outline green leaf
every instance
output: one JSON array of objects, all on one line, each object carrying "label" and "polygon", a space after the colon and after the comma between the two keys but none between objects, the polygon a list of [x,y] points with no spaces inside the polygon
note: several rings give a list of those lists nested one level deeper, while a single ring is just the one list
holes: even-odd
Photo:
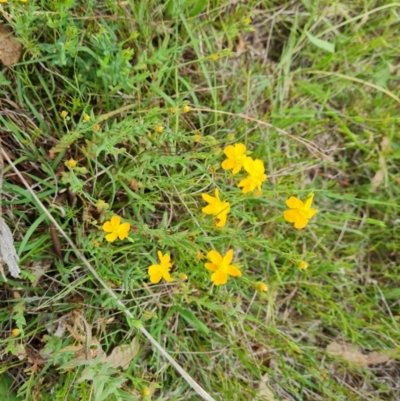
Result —
[{"label": "green leaf", "polygon": [[399,299],[400,297],[400,288],[393,288],[395,289],[386,290],[388,291],[383,291],[384,297],[389,300],[390,299]]},{"label": "green leaf", "polygon": [[335,45],[328,42],[324,40],[318,38],[310,34],[309,32],[305,31],[305,33],[312,44],[330,53],[334,53],[335,51]]},{"label": "green leaf", "polygon": [[0,388],[1,400],[4,401],[20,401],[20,400],[15,393],[10,391],[13,385],[13,381],[7,374],[4,374],[0,375]]},{"label": "green leaf", "polygon": [[181,308],[176,306],[174,309],[175,309],[175,311],[179,313],[184,320],[192,326],[198,330],[206,335],[210,334],[209,333],[209,328],[201,321],[196,317],[194,313],[189,310]]}]

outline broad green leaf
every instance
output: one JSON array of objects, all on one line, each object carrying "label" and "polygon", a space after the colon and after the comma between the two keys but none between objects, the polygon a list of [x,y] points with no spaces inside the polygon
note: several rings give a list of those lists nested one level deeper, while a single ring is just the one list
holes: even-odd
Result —
[{"label": "broad green leaf", "polygon": [[306,30],[306,34],[311,43],[320,48],[330,53],[334,53],[335,51],[335,45],[324,40],[318,38],[312,35],[308,32]]},{"label": "broad green leaf", "polygon": [[196,317],[194,313],[186,309],[185,309],[178,307],[173,308],[181,315],[183,319],[193,327],[200,331],[201,332],[207,335],[209,334],[209,328],[201,321]]}]

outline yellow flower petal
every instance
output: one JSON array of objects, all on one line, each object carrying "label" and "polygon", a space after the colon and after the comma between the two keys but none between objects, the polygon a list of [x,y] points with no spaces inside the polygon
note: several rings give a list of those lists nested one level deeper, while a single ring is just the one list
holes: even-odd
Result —
[{"label": "yellow flower petal", "polygon": [[122,240],[128,237],[129,232],[130,228],[130,224],[128,223],[122,223],[118,228],[118,236],[120,240]]},{"label": "yellow flower petal", "polygon": [[157,274],[162,271],[161,270],[160,265],[156,264],[151,265],[148,269],[148,274],[151,276]]},{"label": "yellow flower petal", "polygon": [[[221,167],[225,170],[235,169],[235,164],[233,160],[231,159],[226,159],[221,163]],[[240,168],[239,169],[240,171]]]},{"label": "yellow flower petal", "polygon": [[160,282],[162,277],[162,273],[160,272],[159,272],[155,274],[150,276],[150,282],[154,284],[156,284]]},{"label": "yellow flower petal", "polygon": [[239,143],[235,145],[235,151],[237,156],[243,156],[246,152],[246,146],[244,144],[240,143]]},{"label": "yellow flower petal", "polygon": [[221,254],[214,250],[212,250],[208,252],[207,257],[211,262],[217,265],[222,263],[223,258],[222,258]]},{"label": "yellow flower petal", "polygon": [[224,154],[230,159],[234,159],[236,157],[235,150],[234,146],[230,145],[228,145],[224,150]]},{"label": "yellow flower petal", "polygon": [[217,265],[213,263],[205,263],[204,265],[207,270],[214,272],[217,270]]},{"label": "yellow flower petal", "polygon": [[228,277],[229,276],[225,273],[219,270],[218,270],[212,274],[211,277],[211,281],[217,286],[221,285],[226,284]]},{"label": "yellow flower petal", "polygon": [[214,219],[214,222],[215,226],[221,228],[225,226],[226,225],[227,217],[227,213],[220,212]]},{"label": "yellow flower petal", "polygon": [[299,198],[292,196],[286,201],[286,205],[290,208],[293,209],[300,209],[304,207],[304,204]]},{"label": "yellow flower petal", "polygon": [[110,222],[112,227],[116,227],[120,224],[121,218],[118,216],[112,216]]},{"label": "yellow flower petal", "polygon": [[302,229],[303,228],[308,224],[309,221],[310,220],[305,217],[301,215],[300,214],[294,224],[294,227],[298,229]]},{"label": "yellow flower petal", "polygon": [[202,196],[203,200],[210,204],[214,204],[217,203],[218,200],[216,198],[204,193],[203,195],[202,193]]},{"label": "yellow flower petal", "polygon": [[314,196],[314,193],[312,193],[308,195],[305,201],[305,206],[303,206],[307,209],[310,209],[311,208]]},{"label": "yellow flower petal", "polygon": [[170,261],[170,256],[169,254],[165,254],[164,256],[163,254],[161,261],[161,265],[164,267],[170,267],[171,264],[169,263]]},{"label": "yellow flower petal", "polygon": [[308,216],[307,216],[309,219],[313,217],[318,211],[317,209],[310,209],[308,213]]},{"label": "yellow flower petal", "polygon": [[229,250],[228,251],[225,255],[224,255],[222,263],[224,263],[226,265],[230,265],[231,261],[232,263],[233,255],[233,250],[231,249]]},{"label": "yellow flower petal", "polygon": [[163,274],[163,278],[168,282],[172,282],[173,280],[168,271],[164,271]]},{"label": "yellow flower petal", "polygon": [[116,240],[118,236],[119,235],[115,232],[113,232],[111,233],[106,235],[105,238],[108,242],[112,242]]},{"label": "yellow flower petal", "polygon": [[232,276],[237,277],[241,277],[242,275],[241,271],[235,266],[233,265],[229,266],[228,265],[227,273]]},{"label": "yellow flower petal", "polygon": [[111,221],[106,221],[103,225],[102,227],[103,231],[108,232],[112,232],[113,230],[113,228],[110,222]]},{"label": "yellow flower petal", "polygon": [[202,208],[202,212],[205,214],[209,215],[211,214],[215,214],[217,212],[216,207],[215,205],[209,205]]},{"label": "yellow flower petal", "polygon": [[292,210],[287,210],[283,212],[283,216],[286,221],[292,223],[294,223],[297,219],[299,215],[299,211],[296,209],[290,209]]}]

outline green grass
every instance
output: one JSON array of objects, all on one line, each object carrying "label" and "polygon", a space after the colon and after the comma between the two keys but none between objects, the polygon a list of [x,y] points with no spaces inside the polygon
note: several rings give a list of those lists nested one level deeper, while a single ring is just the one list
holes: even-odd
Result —
[{"label": "green grass", "polygon": [[[399,232],[400,160],[398,108],[399,3],[360,0],[355,2],[203,1],[33,1],[2,4],[2,19],[25,48],[19,64],[1,70],[1,124],[3,148],[51,215],[88,260],[106,286],[114,292],[125,307],[116,302],[57,230],[7,162],[3,186],[3,216],[12,229],[23,272],[21,280],[2,279],[0,322],[1,385],[23,400],[196,400],[201,398],[136,328],[141,324],[215,400],[395,400],[399,398],[399,258]],[[243,195],[236,185],[245,173],[234,176],[220,168],[225,145],[245,143],[252,157],[264,160],[268,181],[263,184],[263,196]],[[226,286],[214,287],[199,255],[214,248],[222,253],[234,248],[234,262],[242,269],[242,278],[230,278]],[[291,195],[304,199],[311,190],[315,193],[314,206],[320,212],[299,232],[281,216]],[[389,362],[364,367],[351,360],[330,355],[325,348],[333,342],[349,342],[364,353],[375,351],[391,356]],[[212,194],[217,186],[232,208],[226,227],[216,230],[211,217],[203,214],[202,193]],[[116,346],[130,343],[136,335],[141,347],[126,370],[111,367],[102,361],[100,347],[108,356]],[[157,250],[172,255],[174,282],[151,285],[146,269],[157,260]],[[131,224],[130,240],[105,242],[102,224],[116,214]],[[71,158],[78,161],[78,167],[71,170],[64,164]],[[269,285],[265,294],[256,290],[257,281]],[[310,264],[305,272],[297,268],[300,259]],[[37,282],[35,272],[45,265],[47,269]],[[16,338],[10,334],[14,327],[22,331]],[[108,208],[98,208],[99,199],[108,203]],[[261,391],[263,381],[271,392]],[[149,387],[150,395],[141,395]]]}]

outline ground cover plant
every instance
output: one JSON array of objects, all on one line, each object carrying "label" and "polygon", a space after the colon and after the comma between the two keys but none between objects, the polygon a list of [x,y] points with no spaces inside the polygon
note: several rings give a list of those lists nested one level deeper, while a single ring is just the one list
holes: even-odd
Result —
[{"label": "ground cover plant", "polygon": [[[12,232],[21,270],[20,278],[12,278],[4,263],[0,295],[0,395],[11,400],[377,400],[400,399],[399,328],[399,224],[400,166],[399,116],[399,3],[369,1],[183,1],[1,0],[0,59],[0,129],[4,162],[2,190],[2,217]],[[204,395],[185,373],[204,389]]]}]

